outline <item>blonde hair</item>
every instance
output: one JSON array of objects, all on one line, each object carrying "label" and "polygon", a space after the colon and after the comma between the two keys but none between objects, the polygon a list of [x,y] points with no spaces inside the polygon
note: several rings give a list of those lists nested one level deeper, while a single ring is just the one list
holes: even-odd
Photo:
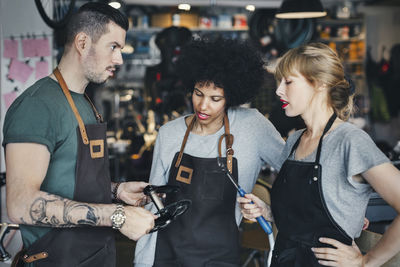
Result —
[{"label": "blonde hair", "polygon": [[326,45],[321,43],[311,43],[290,50],[283,55],[275,69],[275,77],[279,83],[284,78],[294,74],[297,71],[308,80],[311,85],[316,86],[326,85],[329,90],[328,98],[329,103],[332,107],[339,118],[347,121],[353,110],[353,96],[351,90],[351,84],[346,80],[344,72],[343,66],[336,52]]}]

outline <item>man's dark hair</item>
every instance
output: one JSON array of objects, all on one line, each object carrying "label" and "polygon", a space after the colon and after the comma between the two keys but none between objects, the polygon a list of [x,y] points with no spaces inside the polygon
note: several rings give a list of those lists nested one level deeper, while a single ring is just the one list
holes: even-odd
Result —
[{"label": "man's dark hair", "polygon": [[127,31],[129,27],[129,23],[127,17],[122,13],[118,10],[104,3],[94,2],[90,2],[83,5],[79,8],[78,12],[73,15],[66,28],[66,40],[65,45],[67,46],[71,45],[76,35],[80,32],[84,32],[90,36],[93,42],[97,42],[103,34],[107,33],[108,29],[108,24],[112,22],[118,25],[126,31]]},{"label": "man's dark hair", "polygon": [[216,86],[222,88],[224,91],[226,102],[226,108],[233,107],[249,102],[265,84],[266,71],[263,67],[264,63],[260,54],[249,42],[219,38],[215,40],[194,40],[184,47],[177,62],[177,74],[180,79],[187,90],[193,91],[195,84],[198,83],[206,85],[211,82]]}]

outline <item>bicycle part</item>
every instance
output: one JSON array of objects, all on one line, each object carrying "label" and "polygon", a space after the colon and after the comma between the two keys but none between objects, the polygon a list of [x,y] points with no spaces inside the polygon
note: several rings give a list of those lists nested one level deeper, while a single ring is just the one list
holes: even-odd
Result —
[{"label": "bicycle part", "polygon": [[[241,267],[246,267],[251,266],[256,267],[260,267],[260,252],[257,250],[252,250],[251,252]],[[249,265],[252,261],[253,265]]]},{"label": "bicycle part", "polygon": [[175,219],[179,216],[183,214],[188,209],[191,204],[191,201],[187,199],[180,200],[176,202],[170,204],[165,207],[162,201],[158,196],[158,194],[162,194],[177,193],[181,189],[177,186],[165,185],[167,186],[157,186],[149,185],[144,188],[143,193],[151,198],[152,202],[153,202],[157,209],[156,215],[160,215],[160,217],[155,220],[155,224],[154,228],[149,232],[151,233],[157,231],[165,227],[169,224]]},{"label": "bicycle part", "polygon": [[159,211],[164,208],[164,206],[161,200],[158,196],[157,194],[164,194],[175,193],[179,192],[179,187],[177,186],[165,185],[167,186],[159,186],[149,185],[144,188],[143,192],[146,196],[150,196],[150,197],[152,201],[155,205],[158,211]]},{"label": "bicycle part", "polygon": [[178,216],[183,214],[188,209],[191,204],[191,201],[187,199],[183,199],[185,200],[180,200],[169,205],[157,212],[156,215],[160,214],[160,217],[155,220],[155,224],[154,228],[149,232],[151,233],[157,231],[165,227],[178,217]]},{"label": "bicycle part", "polygon": [[[35,0],[35,3],[40,14],[42,18],[48,26],[54,29],[58,29],[64,27],[72,15],[74,10],[76,0]],[[53,2],[53,8],[51,9],[50,7]]]},{"label": "bicycle part", "polygon": [[4,262],[10,259],[11,257],[11,256],[6,250],[3,243],[5,235],[9,232],[10,229],[19,229],[19,225],[17,224],[1,223],[0,238],[0,262]]}]

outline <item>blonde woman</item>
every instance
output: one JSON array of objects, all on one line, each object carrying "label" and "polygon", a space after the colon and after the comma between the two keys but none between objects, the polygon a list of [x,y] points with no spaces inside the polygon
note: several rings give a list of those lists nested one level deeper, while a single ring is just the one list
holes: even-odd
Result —
[{"label": "blonde woman", "polygon": [[[351,82],[345,78],[343,67],[336,53],[324,44],[314,43],[289,50],[282,58],[278,64],[275,75],[280,84],[276,92],[280,99],[286,115],[290,117],[300,115],[305,122],[307,128],[296,132],[288,138],[282,157],[283,165],[273,185],[271,194],[272,202],[271,208],[251,194],[239,199],[244,217],[251,219],[261,215],[270,220],[274,219],[278,229],[278,234],[273,254],[272,266],[380,266],[396,254],[400,249],[400,220],[398,215],[379,243],[370,251],[363,256],[353,240],[360,235],[370,194],[375,190],[398,212],[400,211],[400,173],[377,147],[368,134],[346,121],[351,113],[354,88]],[[256,203],[251,205],[250,199]]]}]

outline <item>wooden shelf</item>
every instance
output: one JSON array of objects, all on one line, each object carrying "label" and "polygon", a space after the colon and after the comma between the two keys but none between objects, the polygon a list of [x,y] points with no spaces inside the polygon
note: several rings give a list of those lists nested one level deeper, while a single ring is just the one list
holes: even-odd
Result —
[{"label": "wooden shelf", "polygon": [[356,37],[343,38],[339,37],[321,38],[316,39],[321,42],[345,42],[360,41],[364,41],[365,39],[365,37],[363,36],[358,36]]},{"label": "wooden shelf", "polygon": [[[194,28],[189,28],[190,31],[197,32],[202,31],[211,32],[215,31],[216,32],[236,32],[234,31],[240,32],[244,32],[249,30],[249,28],[248,27],[234,28],[236,27],[228,28],[222,28],[218,27],[208,28],[201,28],[198,27]],[[136,28],[131,28],[128,30],[128,34],[143,33],[151,33],[158,32],[166,28],[157,27],[153,27],[143,28],[138,27]]]},{"label": "wooden shelf", "polygon": [[339,19],[334,19],[328,18],[330,19],[318,19],[317,22],[324,25],[345,25],[360,24],[364,24],[364,19],[362,18]]},{"label": "wooden shelf", "polygon": [[224,31],[229,32],[236,31],[241,32],[250,30],[249,29],[248,27],[234,28],[222,28],[215,27],[211,28],[190,28],[191,31],[215,31],[219,32]]}]

